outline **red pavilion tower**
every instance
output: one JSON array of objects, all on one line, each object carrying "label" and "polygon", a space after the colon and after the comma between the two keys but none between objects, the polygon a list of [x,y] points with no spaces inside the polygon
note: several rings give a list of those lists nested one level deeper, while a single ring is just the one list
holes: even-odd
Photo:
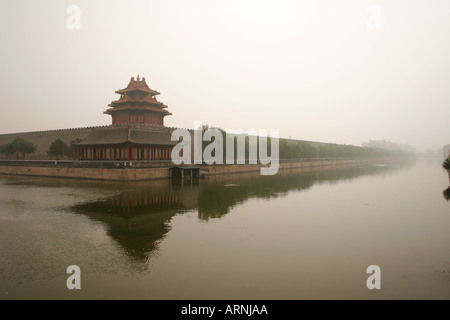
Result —
[{"label": "red pavilion tower", "polygon": [[103,113],[112,115],[112,124],[148,124],[164,126],[164,117],[172,114],[165,109],[168,107],[154,97],[160,93],[149,88],[143,76],[142,81],[138,75],[136,80],[132,77],[127,87],[123,89],[115,91],[116,93],[121,95],[119,100],[114,101],[109,104],[110,108]]},{"label": "red pavilion tower", "polygon": [[167,106],[156,100],[155,96],[160,93],[149,88],[144,78],[140,79],[138,75],[136,80],[132,77],[127,87],[115,92],[121,95],[119,100],[111,102],[110,108],[103,113],[112,115],[112,126],[93,128],[91,133],[81,141],[71,143],[77,146],[77,160],[110,161],[130,161],[143,160],[148,161],[171,160],[171,151],[176,142],[171,140],[171,128],[164,126],[164,117],[172,114],[166,110]]}]

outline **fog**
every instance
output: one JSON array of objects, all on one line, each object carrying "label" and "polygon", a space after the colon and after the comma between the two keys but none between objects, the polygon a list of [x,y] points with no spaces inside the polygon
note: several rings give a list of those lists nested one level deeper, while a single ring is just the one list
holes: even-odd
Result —
[{"label": "fog", "polygon": [[[149,87],[162,93],[158,97],[173,115],[164,119],[167,126],[192,128],[196,120],[226,129],[279,129],[280,137],[358,145],[366,141],[383,139],[412,146],[419,150],[436,149],[450,143],[449,125],[450,113],[450,18],[450,2],[445,0],[421,1],[367,1],[361,0],[337,1],[249,1],[174,0],[134,1],[27,0],[3,2],[0,12],[0,111],[0,133],[110,125],[111,117],[103,113],[111,101],[120,98],[114,91],[126,87],[132,75],[145,77]],[[75,25],[73,12],[66,12],[71,5],[79,7],[79,29],[70,29]]]}]

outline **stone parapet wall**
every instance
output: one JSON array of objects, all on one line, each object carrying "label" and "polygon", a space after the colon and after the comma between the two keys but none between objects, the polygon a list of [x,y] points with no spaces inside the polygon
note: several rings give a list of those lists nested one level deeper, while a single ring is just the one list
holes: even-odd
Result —
[{"label": "stone parapet wall", "polygon": [[83,168],[115,169],[132,168],[150,168],[169,167],[174,166],[170,160],[160,160],[138,161],[87,161],[65,160],[0,160],[0,166],[8,166],[31,167],[55,167],[62,168],[60,167]]},{"label": "stone parapet wall", "polygon": [[[369,158],[336,158],[328,159],[324,158],[322,159],[305,159],[285,160],[281,160],[279,164],[279,172],[285,170],[305,168],[315,167],[336,166],[350,165],[367,163],[371,163],[375,161],[379,161],[381,159]],[[225,174],[256,171],[260,171],[261,168],[268,167],[268,165],[256,164],[234,164],[230,165],[222,165],[202,166],[200,170],[200,174],[210,175],[219,174]]]},{"label": "stone parapet wall", "polygon": [[[53,161],[0,161],[0,174],[18,175],[41,176],[104,180],[129,181],[160,179],[166,179],[170,178],[170,169],[174,165],[169,161],[146,161],[136,162],[130,167],[128,162],[126,168],[123,162],[107,161],[90,162],[70,161],[60,161],[56,163]],[[296,161],[280,161],[278,174],[283,174],[305,170],[336,167],[349,166],[380,161],[380,159],[363,158],[341,159],[336,158],[334,159],[304,159]],[[206,176],[211,175],[216,175],[249,172],[258,172],[264,166],[260,164],[248,164],[236,165],[214,165],[210,166],[206,165],[201,166],[200,173]],[[106,164],[111,165],[109,168]]]},{"label": "stone parapet wall", "polygon": [[142,180],[165,179],[170,178],[170,168],[157,168],[135,169],[118,169],[89,168],[45,167],[6,166],[0,166],[0,174],[17,175],[40,176],[66,178],[89,179],[100,180],[123,181],[137,181]]}]

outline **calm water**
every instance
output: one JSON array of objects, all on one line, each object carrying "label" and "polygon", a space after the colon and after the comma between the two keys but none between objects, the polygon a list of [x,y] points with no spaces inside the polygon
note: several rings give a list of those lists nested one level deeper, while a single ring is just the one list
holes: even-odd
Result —
[{"label": "calm water", "polygon": [[[56,179],[0,176],[0,299],[353,299],[450,299],[450,204],[441,193],[449,184],[448,174],[441,169],[441,160],[419,160],[415,162],[374,165],[265,177],[253,174],[220,176],[187,183],[164,181],[132,183],[92,182]],[[81,290],[68,290],[66,286],[66,267],[74,264],[81,268]],[[381,267],[381,290],[368,290],[366,268],[374,264]]]}]

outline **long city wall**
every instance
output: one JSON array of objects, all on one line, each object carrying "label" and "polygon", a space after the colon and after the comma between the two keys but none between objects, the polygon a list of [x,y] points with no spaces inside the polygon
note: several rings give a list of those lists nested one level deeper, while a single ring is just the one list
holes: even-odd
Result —
[{"label": "long city wall", "polygon": [[[171,166],[167,165],[162,167],[139,167],[138,162],[134,162],[133,166],[115,168],[89,167],[73,167],[70,161],[53,164],[50,162],[42,163],[38,162],[34,163],[30,161],[28,165],[24,165],[23,161],[0,161],[0,174],[14,175],[37,176],[84,179],[122,181],[135,181],[161,179],[169,179]],[[279,165],[279,170],[277,174],[286,174],[303,171],[318,170],[325,168],[348,166],[378,162],[381,159],[359,158],[346,158],[336,159],[313,159],[293,161],[282,161]],[[255,164],[245,164],[241,165],[236,164],[232,165],[214,165],[210,166],[206,165],[200,166],[200,173],[206,176],[211,175],[229,174],[260,171],[261,167],[267,167],[267,165]]]},{"label": "long city wall", "polygon": [[[58,138],[65,142],[68,146],[72,141],[84,139],[96,128],[103,128],[101,127],[88,127],[84,128],[77,128],[54,130],[50,130],[29,132],[25,132],[4,134],[0,134],[0,145],[9,143],[19,136],[33,143],[37,148],[36,152],[31,154],[26,154],[26,159],[34,160],[39,159],[48,159],[47,152],[51,144]],[[8,159],[14,159],[15,155],[9,155]],[[5,159],[4,155],[0,153],[0,159]]]}]

